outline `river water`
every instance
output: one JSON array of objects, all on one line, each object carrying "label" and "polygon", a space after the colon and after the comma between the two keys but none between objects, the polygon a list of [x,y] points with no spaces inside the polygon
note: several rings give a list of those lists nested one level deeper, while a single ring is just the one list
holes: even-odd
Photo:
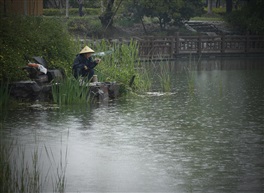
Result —
[{"label": "river water", "polygon": [[[57,108],[52,105],[35,103],[26,108],[24,107],[13,109],[8,112],[4,122],[2,140],[16,139],[18,146],[25,148],[26,159],[30,160],[35,148],[39,148],[41,167],[44,171],[51,170],[57,171],[51,160],[66,166],[66,192],[231,192],[263,192],[264,187],[264,75],[263,58],[218,58],[203,60],[198,70],[193,70],[187,75],[184,67],[189,61],[170,62],[174,73],[171,92],[167,93],[158,92],[158,88],[153,88],[153,91],[136,96],[122,98],[115,101],[83,107],[71,107]],[[52,191],[52,187],[48,184],[44,191]],[[46,156],[47,152],[51,152],[52,156]]]}]

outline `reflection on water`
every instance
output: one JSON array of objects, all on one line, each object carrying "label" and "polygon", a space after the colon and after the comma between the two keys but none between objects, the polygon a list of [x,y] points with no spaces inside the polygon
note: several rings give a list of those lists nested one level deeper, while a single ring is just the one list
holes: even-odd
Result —
[{"label": "reflection on water", "polygon": [[14,137],[18,140],[18,144],[24,144],[29,150],[34,148],[35,144],[42,145],[52,149],[55,159],[60,159],[60,150],[68,148],[66,176],[67,180],[67,191],[72,192],[193,192],[262,192],[264,187],[264,180],[263,176],[264,168],[263,160],[264,156],[264,99],[263,70],[213,70],[209,71],[193,71],[194,90],[190,93],[185,73],[175,70],[174,85],[172,94],[147,93],[136,97],[120,99],[111,103],[92,106],[61,109],[48,108],[44,110],[34,107],[23,109],[17,109],[10,112],[5,123],[5,135]]}]

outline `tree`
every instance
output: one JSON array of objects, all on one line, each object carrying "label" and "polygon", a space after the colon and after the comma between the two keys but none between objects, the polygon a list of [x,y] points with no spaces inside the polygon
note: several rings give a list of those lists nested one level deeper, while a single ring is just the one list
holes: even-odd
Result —
[{"label": "tree", "polygon": [[226,0],[226,11],[227,13],[231,13],[232,12],[233,4],[233,0]]},{"label": "tree", "polygon": [[256,34],[263,35],[264,33],[264,11],[263,13],[264,1],[262,0],[251,0],[246,2],[248,3],[244,3],[240,5],[240,9],[232,11],[232,12],[227,15],[226,20],[233,25],[239,27],[240,31],[245,32],[243,33]]},{"label": "tree", "polygon": [[60,9],[64,6],[65,6],[66,1],[64,0],[45,0],[43,1],[44,7],[45,8],[49,7],[56,8],[60,8]]},{"label": "tree", "polygon": [[99,18],[101,22],[102,26],[106,27],[107,26],[112,26],[113,20],[112,22],[113,13],[114,15],[113,8],[115,0],[107,0],[107,2],[106,7],[104,11],[99,17]]},{"label": "tree", "polygon": [[136,10],[136,14],[140,14],[140,19],[144,16],[152,17],[153,18],[157,17],[159,21],[159,23],[161,30],[165,29],[168,24],[176,25],[180,25],[194,16],[199,15],[203,12],[203,5],[202,0],[191,0],[187,1],[183,0],[162,0],[164,1],[158,0],[133,0],[134,6],[133,6]]},{"label": "tree", "polygon": [[208,14],[212,14],[212,0],[208,0],[207,8],[207,12]]}]

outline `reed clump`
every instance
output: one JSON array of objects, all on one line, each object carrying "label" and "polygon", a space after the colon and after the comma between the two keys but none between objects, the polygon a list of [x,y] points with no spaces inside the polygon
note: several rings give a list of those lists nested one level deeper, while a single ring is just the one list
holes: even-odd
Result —
[{"label": "reed clump", "polygon": [[173,70],[171,68],[171,64],[170,66],[169,61],[164,62],[166,63],[160,65],[160,71],[158,77],[159,77],[160,85],[163,93],[164,92],[171,92],[172,86],[171,81],[172,83]]},{"label": "reed clump", "polygon": [[188,88],[190,95],[194,95],[195,93],[195,80],[198,64],[199,66],[201,55],[197,62],[195,59],[196,58],[193,58],[190,54],[189,60],[189,64],[185,69],[187,77]]},{"label": "reed clump", "polygon": [[[145,68],[140,65],[138,54],[138,46],[135,40],[131,40],[128,42],[111,42],[104,40],[100,40],[95,41],[91,40],[85,40],[77,39],[76,42],[77,47],[80,49],[85,45],[92,47],[96,52],[93,57],[99,57],[103,60],[95,67],[95,72],[98,76],[98,82],[117,82],[121,84],[120,95],[124,94],[128,91],[134,90],[141,91],[148,89],[150,85],[148,74]],[[65,79],[59,83],[53,84],[52,89],[52,94],[54,102],[60,105],[81,104],[89,102],[92,98],[89,92],[89,81],[82,79],[77,80],[72,76],[70,76]],[[133,77],[133,84],[131,81]],[[78,53],[77,49],[75,53]]]},{"label": "reed clump", "polygon": [[61,105],[80,104],[86,103],[88,102],[90,98],[89,91],[89,81],[85,79],[82,79],[81,77],[77,80],[72,76],[71,76],[59,82],[52,85],[52,94],[53,100],[56,104]]},{"label": "reed clump", "polygon": [[[47,149],[45,145],[45,154],[43,154],[43,148],[37,147],[34,150],[31,154],[31,159],[27,160],[26,155],[25,147],[18,147],[18,145],[15,141],[10,142],[0,143],[0,157],[1,155],[0,164],[0,192],[11,193],[15,192],[24,193],[37,193],[46,192],[48,188],[53,190],[53,192],[58,192],[62,193],[66,191],[66,176],[67,148],[64,158],[62,151],[59,165],[54,166],[55,160],[52,151]],[[43,156],[45,155],[50,166],[51,167],[46,170],[43,168],[44,162],[41,162]]]}]

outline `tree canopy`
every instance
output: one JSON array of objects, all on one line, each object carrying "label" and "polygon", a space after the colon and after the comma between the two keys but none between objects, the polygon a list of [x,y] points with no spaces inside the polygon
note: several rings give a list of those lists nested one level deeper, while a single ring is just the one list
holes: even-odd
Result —
[{"label": "tree canopy", "polygon": [[227,21],[231,23],[232,25],[237,26],[243,31],[247,33],[254,34],[264,34],[264,11],[263,13],[264,1],[262,0],[249,0],[251,1],[247,1],[247,3],[243,4],[241,8],[237,10],[233,10],[230,14],[227,15]]},{"label": "tree canopy", "polygon": [[146,16],[154,18],[158,18],[160,26],[161,29],[165,29],[168,24],[176,25],[180,25],[191,18],[195,16],[200,15],[203,13],[203,1],[201,0],[188,0],[190,1],[182,0],[162,0],[164,1],[156,0],[131,0],[127,2],[126,6],[133,12],[136,17],[143,18],[143,16]]}]

